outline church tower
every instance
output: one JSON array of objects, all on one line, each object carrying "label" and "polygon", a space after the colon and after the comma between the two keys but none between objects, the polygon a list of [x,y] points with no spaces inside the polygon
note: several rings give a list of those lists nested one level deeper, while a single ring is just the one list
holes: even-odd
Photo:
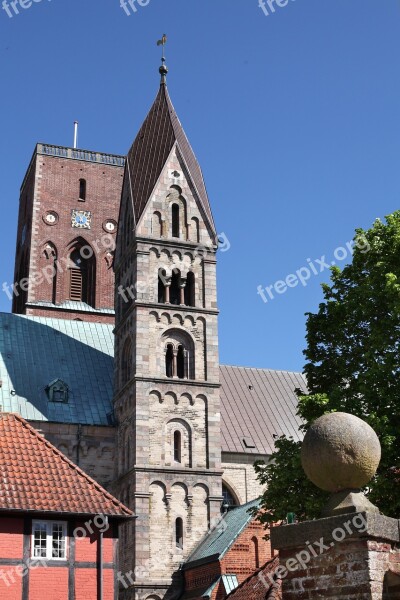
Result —
[{"label": "church tower", "polygon": [[13,313],[44,317],[114,324],[114,276],[112,267],[117,229],[118,213],[125,161],[125,157],[74,148],[38,143],[36,147],[21,187],[16,251],[14,284],[5,289],[12,303]]},{"label": "church tower", "polygon": [[116,289],[115,414],[118,425],[118,475],[115,492],[139,517],[123,531],[121,566],[121,584],[126,599],[137,598],[156,600],[180,597],[180,567],[209,528],[221,515],[222,492],[216,276],[217,236],[201,170],[171,102],[166,85],[167,69],[163,63],[159,92],[129,152],[125,169],[115,263]]}]

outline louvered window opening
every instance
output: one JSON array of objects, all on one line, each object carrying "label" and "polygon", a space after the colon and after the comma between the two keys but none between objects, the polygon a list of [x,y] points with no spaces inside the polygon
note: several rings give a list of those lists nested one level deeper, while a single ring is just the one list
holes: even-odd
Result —
[{"label": "louvered window opening", "polygon": [[83,294],[83,280],[82,271],[76,268],[72,268],[70,272],[70,299],[72,300],[81,302]]}]

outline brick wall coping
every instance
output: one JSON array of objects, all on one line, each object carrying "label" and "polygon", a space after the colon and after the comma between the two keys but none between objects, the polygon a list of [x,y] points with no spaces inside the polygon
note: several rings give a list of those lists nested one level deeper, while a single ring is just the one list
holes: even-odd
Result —
[{"label": "brick wall coping", "polygon": [[302,547],[314,542],[319,541],[323,538],[324,542],[328,544],[335,539],[332,534],[338,527],[346,531],[344,524],[350,522],[349,529],[351,526],[352,534],[346,533],[345,540],[365,538],[383,540],[396,543],[400,541],[400,537],[399,520],[387,517],[379,514],[369,513],[359,513],[360,517],[364,518],[367,524],[365,531],[358,530],[351,522],[358,514],[350,513],[352,514],[342,515],[294,524],[275,527],[271,529],[271,542],[274,549],[279,550]]},{"label": "brick wall coping", "polygon": [[94,162],[107,165],[120,167],[125,165],[125,156],[92,151],[48,144],[38,143],[36,148],[37,154],[83,161],[88,162]]},{"label": "brick wall coping", "polygon": [[78,160],[86,162],[94,162],[98,164],[102,164],[119,167],[124,167],[126,158],[125,156],[97,152],[93,151],[53,145],[50,144],[38,143],[35,148],[27,170],[21,185],[20,190],[22,191],[26,182],[35,159],[37,155],[41,155],[74,160]]}]

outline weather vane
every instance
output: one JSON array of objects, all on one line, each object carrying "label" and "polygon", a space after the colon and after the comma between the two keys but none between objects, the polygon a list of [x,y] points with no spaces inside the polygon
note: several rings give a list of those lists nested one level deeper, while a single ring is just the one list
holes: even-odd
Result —
[{"label": "weather vane", "polygon": [[165,46],[167,42],[167,37],[164,33],[162,39],[157,41],[157,46],[162,46],[162,61],[165,62]]},{"label": "weather vane", "polygon": [[162,64],[160,68],[159,67],[159,72],[161,75],[161,85],[166,84],[166,76],[168,72],[168,68],[165,64],[166,59],[165,56],[165,45],[167,41],[167,37],[165,33],[162,37],[162,39],[157,41],[157,46],[162,46]]}]

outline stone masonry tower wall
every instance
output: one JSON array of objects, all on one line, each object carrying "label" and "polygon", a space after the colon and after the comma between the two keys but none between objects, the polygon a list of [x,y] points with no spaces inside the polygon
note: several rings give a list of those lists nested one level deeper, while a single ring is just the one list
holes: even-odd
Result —
[{"label": "stone masonry tower wall", "polygon": [[179,597],[181,583],[178,570],[213,522],[220,517],[222,498],[216,276],[216,235],[200,170],[170,102],[166,86],[162,83],[158,96],[128,156],[124,181],[115,267],[116,271],[116,312],[115,411],[118,424],[119,476],[115,486],[117,495],[132,508],[139,518],[123,531],[121,572],[130,574],[121,583],[125,598],[161,599]]}]

